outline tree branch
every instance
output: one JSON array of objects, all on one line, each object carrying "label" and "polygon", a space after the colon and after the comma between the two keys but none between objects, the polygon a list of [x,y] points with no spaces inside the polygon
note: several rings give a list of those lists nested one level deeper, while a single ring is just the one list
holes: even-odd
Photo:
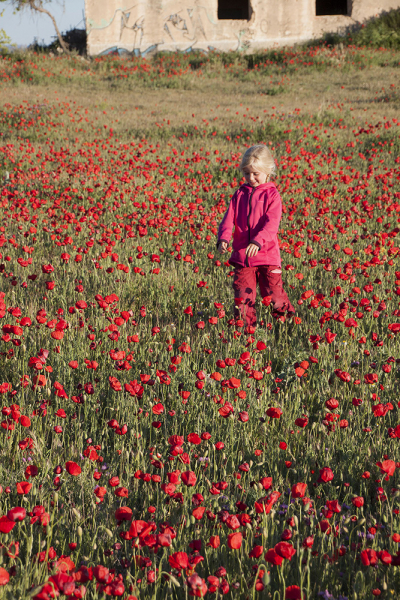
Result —
[{"label": "tree branch", "polygon": [[57,25],[57,23],[53,15],[46,9],[42,5],[41,0],[37,4],[37,0],[27,0],[26,4],[28,4],[32,10],[48,15],[52,22],[54,26],[61,47],[67,54],[69,51],[68,44],[64,41]]}]

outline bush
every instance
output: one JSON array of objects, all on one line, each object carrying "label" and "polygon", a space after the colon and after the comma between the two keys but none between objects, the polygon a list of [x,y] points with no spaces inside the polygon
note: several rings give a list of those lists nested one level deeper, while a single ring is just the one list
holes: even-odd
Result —
[{"label": "bush", "polygon": [[324,35],[322,39],[314,40],[310,45],[317,45],[324,43],[328,45],[349,44],[359,46],[365,46],[373,48],[381,48],[400,49],[400,9],[394,9],[387,12],[383,12],[379,17],[372,18],[361,24],[354,25],[348,28],[342,33],[328,33]]}]

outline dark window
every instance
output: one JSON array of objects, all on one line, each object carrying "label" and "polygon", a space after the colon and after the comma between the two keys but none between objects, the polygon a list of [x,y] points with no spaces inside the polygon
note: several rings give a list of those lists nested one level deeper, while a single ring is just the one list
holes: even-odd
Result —
[{"label": "dark window", "polygon": [[248,20],[250,19],[249,10],[249,0],[218,0],[218,19],[229,19]]},{"label": "dark window", "polygon": [[316,16],[331,15],[348,15],[348,0],[316,0]]}]

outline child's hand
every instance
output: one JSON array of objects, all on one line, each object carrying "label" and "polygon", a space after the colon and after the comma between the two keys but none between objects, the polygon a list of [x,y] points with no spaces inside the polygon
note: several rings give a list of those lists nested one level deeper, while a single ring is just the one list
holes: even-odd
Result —
[{"label": "child's hand", "polygon": [[227,242],[223,241],[220,241],[218,245],[218,251],[222,254],[224,254],[227,250]]},{"label": "child's hand", "polygon": [[255,257],[257,254],[259,250],[259,247],[256,245],[251,243],[251,244],[248,245],[246,249],[246,255],[249,257]]}]

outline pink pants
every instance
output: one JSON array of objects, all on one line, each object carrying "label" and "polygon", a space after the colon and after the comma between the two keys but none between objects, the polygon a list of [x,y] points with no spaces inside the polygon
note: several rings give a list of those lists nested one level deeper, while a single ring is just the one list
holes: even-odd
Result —
[{"label": "pink pants", "polygon": [[235,264],[235,270],[233,282],[233,287],[235,295],[235,299],[242,298],[241,302],[235,304],[235,318],[242,318],[247,327],[256,325],[257,319],[255,305],[257,283],[258,283],[262,298],[269,296],[273,305],[273,316],[277,318],[284,317],[286,313],[290,315],[295,314],[295,310],[283,288],[281,271],[281,267],[277,266],[271,266],[243,267]]}]

